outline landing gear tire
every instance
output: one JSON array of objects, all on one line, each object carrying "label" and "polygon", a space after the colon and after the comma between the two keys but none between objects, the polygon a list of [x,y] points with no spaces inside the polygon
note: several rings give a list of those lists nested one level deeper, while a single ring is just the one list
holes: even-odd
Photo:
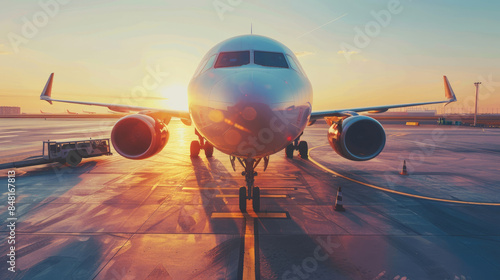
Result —
[{"label": "landing gear tire", "polygon": [[293,144],[289,144],[285,149],[286,155],[286,157],[292,159],[293,157],[293,153],[295,149],[294,145]]},{"label": "landing gear tire", "polygon": [[210,143],[206,142],[205,141],[204,150],[205,154],[207,158],[212,157],[213,155],[214,148]]},{"label": "landing gear tire", "polygon": [[260,188],[258,187],[254,187],[253,192],[253,201],[252,199],[253,204],[253,208],[254,212],[259,212],[260,210]]},{"label": "landing gear tire", "polygon": [[192,141],[190,147],[190,156],[193,157],[198,157],[200,150],[200,143],[197,141]]},{"label": "landing gear tire", "polygon": [[240,187],[239,192],[239,207],[241,212],[246,212],[246,206],[247,202],[246,197],[246,188],[244,187]]},{"label": "landing gear tire", "polygon": [[308,159],[308,145],[306,141],[300,141],[300,142],[298,146],[299,153],[302,159]]}]

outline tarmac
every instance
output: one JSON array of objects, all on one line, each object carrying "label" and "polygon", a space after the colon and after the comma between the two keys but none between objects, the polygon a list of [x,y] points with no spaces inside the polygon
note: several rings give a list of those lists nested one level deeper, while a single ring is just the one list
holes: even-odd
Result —
[{"label": "tarmac", "polygon": [[[169,125],[170,141],[161,153],[148,159],[137,161],[125,159],[117,155],[86,159],[76,168],[55,163],[15,169],[15,216],[8,216],[8,190],[3,187],[0,208],[0,279],[281,279],[367,279],[371,280],[446,279],[500,279],[500,176],[498,160],[500,153],[500,130],[430,125],[410,126],[389,123],[384,125],[387,135],[386,149],[374,160],[363,162],[354,162],[341,158],[328,146],[326,124],[318,123],[306,129],[302,139],[309,142],[309,161],[296,156],[288,160],[283,151],[271,156],[267,172],[259,165],[255,184],[262,188],[261,213],[241,213],[238,208],[238,187],[244,185],[241,166],[233,172],[228,156],[215,150],[213,158],[188,156],[190,142],[197,139],[192,128],[174,120]],[[1,122],[1,163],[41,153],[41,141],[69,138],[108,137],[114,120],[24,120]],[[7,218],[17,217],[15,232],[15,272],[8,271],[9,236],[11,232]],[[345,212],[333,211],[339,186],[342,190]],[[8,170],[0,170],[0,183],[7,186]],[[404,159],[407,164],[408,176],[399,175]]]}]

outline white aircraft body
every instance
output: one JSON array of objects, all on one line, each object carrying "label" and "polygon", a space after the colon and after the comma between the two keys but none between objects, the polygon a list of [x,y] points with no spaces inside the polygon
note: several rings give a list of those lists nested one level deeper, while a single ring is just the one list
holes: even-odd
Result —
[{"label": "white aircraft body", "polygon": [[445,75],[444,79],[446,100],[430,102],[343,109],[316,112],[312,111],[313,95],[311,84],[294,53],[280,42],[267,37],[255,35],[243,35],[226,40],[213,47],[202,59],[188,86],[188,97],[189,111],[183,111],[114,104],[52,99],[51,93],[54,74],[52,72],[40,98],[50,103],[54,101],[86,105],[103,106],[117,112],[139,112],[122,117],[115,125],[111,133],[111,137],[115,150],[121,155],[130,159],[143,159],[155,155],[167,144],[169,136],[167,125],[172,117],[180,118],[185,125],[193,125],[200,140],[191,142],[191,156],[197,156],[202,148],[208,158],[212,156],[214,147],[218,150],[229,155],[234,171],[236,159],[245,169],[246,187],[240,188],[239,199],[241,211],[246,211],[247,200],[252,200],[254,212],[260,209],[260,189],[254,186],[255,169],[263,158],[265,171],[269,162],[269,156],[285,148],[287,157],[292,158],[295,149],[303,159],[308,157],[307,143],[299,140],[306,126],[311,125],[318,119],[325,118],[330,126],[328,137],[331,146],[340,155],[351,160],[368,160],[377,156],[384,149],[386,136],[382,126],[376,119],[356,114],[360,112],[383,112],[393,108],[455,102],[456,98]]}]

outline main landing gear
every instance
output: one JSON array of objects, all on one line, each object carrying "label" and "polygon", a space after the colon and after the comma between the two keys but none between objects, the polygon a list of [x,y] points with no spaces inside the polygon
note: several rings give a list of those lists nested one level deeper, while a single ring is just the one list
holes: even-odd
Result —
[{"label": "main landing gear", "polygon": [[190,156],[192,157],[196,157],[198,156],[201,149],[203,149],[207,158],[213,156],[214,147],[202,137],[196,129],[195,130],[195,134],[199,137],[199,141],[195,140],[191,142],[190,149]]},{"label": "main landing gear", "polygon": [[291,159],[293,156],[294,151],[297,150],[299,151],[299,155],[304,159],[308,159],[308,145],[306,141],[300,141],[300,137],[301,137],[303,133],[301,133],[294,141],[294,142],[290,144],[285,148],[286,156]]},{"label": "main landing gear", "polygon": [[[241,212],[246,212],[247,200],[252,200],[252,204],[254,212],[260,212],[260,188],[254,186],[254,177],[258,175],[255,169],[263,158],[264,160],[264,171],[266,170],[269,162],[269,156],[265,156],[267,157],[256,159],[249,158],[245,159],[237,158],[239,162],[245,169],[241,174],[245,177],[246,183],[246,187],[241,187],[239,190],[239,207]],[[236,171],[235,164],[236,157],[230,156],[231,163],[234,171]]]}]

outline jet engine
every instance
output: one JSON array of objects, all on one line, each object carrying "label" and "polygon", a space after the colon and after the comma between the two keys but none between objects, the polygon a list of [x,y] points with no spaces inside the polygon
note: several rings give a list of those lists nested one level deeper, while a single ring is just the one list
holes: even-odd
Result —
[{"label": "jet engine", "polygon": [[385,145],[386,137],[385,132],[381,124],[375,119],[365,116],[354,116],[348,117],[337,123],[333,123],[328,132],[328,139],[330,144],[335,151],[344,158],[356,161],[364,161],[372,159],[378,155],[383,149]]},{"label": "jet engine", "polygon": [[114,126],[111,133],[111,139],[114,147],[117,152],[124,157],[130,159],[144,159],[153,156],[162,150],[168,141],[169,137],[169,133],[165,123],[150,116],[141,114],[133,114],[121,118]]}]

